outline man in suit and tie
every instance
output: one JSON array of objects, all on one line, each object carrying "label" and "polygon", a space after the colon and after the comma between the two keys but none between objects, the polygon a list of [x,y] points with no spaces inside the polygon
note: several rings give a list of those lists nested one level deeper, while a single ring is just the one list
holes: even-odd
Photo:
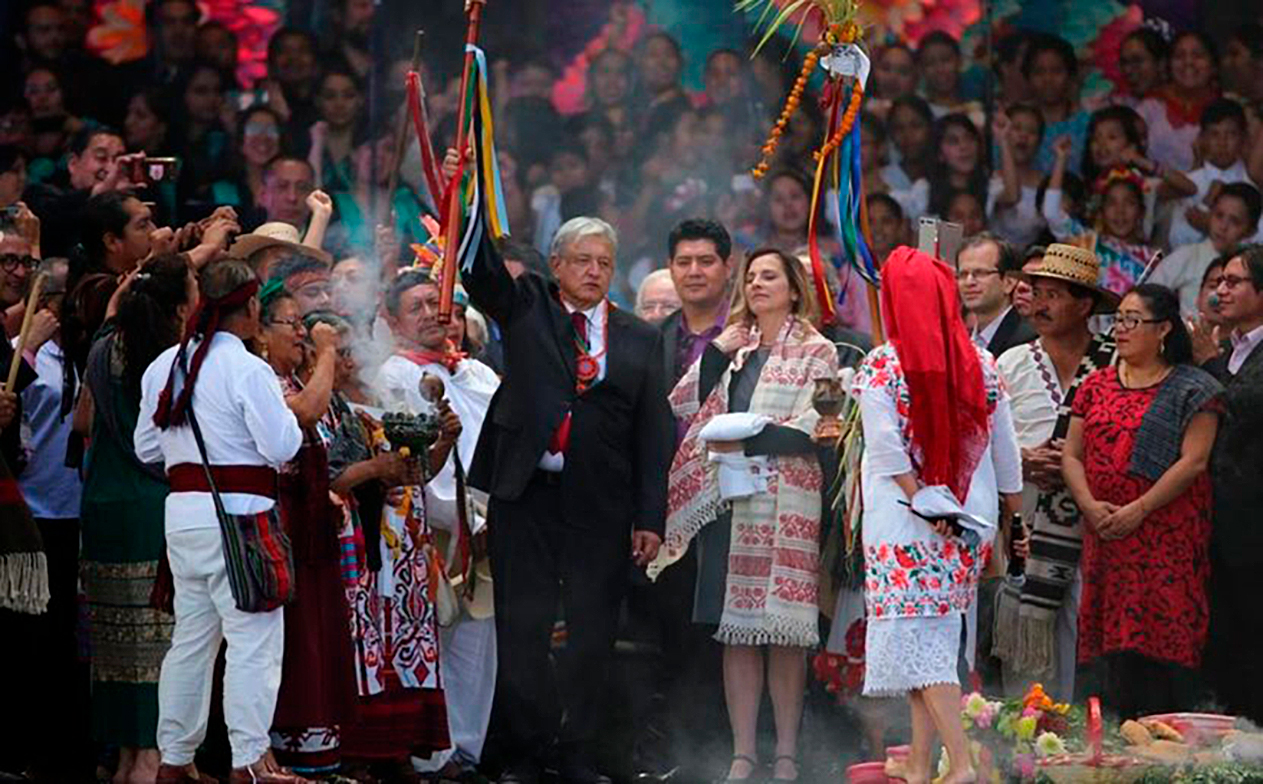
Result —
[{"label": "man in suit and tie", "polygon": [[1219,429],[1212,457],[1211,475],[1214,483],[1215,511],[1211,550],[1211,628],[1206,672],[1212,673],[1219,698],[1229,711],[1263,723],[1263,659],[1256,648],[1263,637],[1263,607],[1257,599],[1263,590],[1263,526],[1259,523],[1263,504],[1263,370],[1263,244],[1246,247],[1228,261],[1216,292],[1223,321],[1231,326],[1231,350],[1211,361],[1206,368],[1225,385],[1224,402],[1226,421]]},{"label": "man in suit and tie", "polygon": [[[659,332],[607,300],[619,243],[614,229],[597,218],[574,218],[558,230],[548,259],[555,283],[529,272],[514,279],[489,241],[462,279],[476,307],[493,318],[503,329],[505,375],[491,403],[470,471],[470,484],[489,493],[490,551],[494,578],[500,682],[509,764],[501,782],[535,784],[541,771],[542,753],[554,744],[559,775],[566,784],[598,784],[609,780],[596,771],[591,747],[602,716],[601,693],[631,563],[641,567],[654,558],[661,541],[666,511],[666,480],[674,443]],[[550,639],[559,604],[567,630],[555,675],[549,661]]]},{"label": "man in suit and tie", "polygon": [[986,232],[967,238],[959,252],[957,264],[958,287],[967,315],[967,322],[972,325],[974,341],[998,357],[1011,347],[1029,342],[1037,336],[1029,323],[1012,307],[1011,296],[1018,282],[1016,275],[1021,269],[1021,259],[1013,247],[1001,238]]}]

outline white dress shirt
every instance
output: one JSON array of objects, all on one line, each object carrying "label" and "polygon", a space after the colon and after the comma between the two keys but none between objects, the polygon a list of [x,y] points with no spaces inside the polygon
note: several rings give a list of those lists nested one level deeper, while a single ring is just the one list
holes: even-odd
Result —
[{"label": "white dress shirt", "polygon": [[[296,418],[287,405],[276,374],[266,362],[250,353],[238,336],[223,332],[216,332],[198,375],[192,401],[211,465],[265,465],[277,469],[296,455],[304,440]],[[134,442],[137,457],[146,462],[163,461],[167,469],[182,463],[202,464],[200,453],[190,425],[161,430],[152,422],[160,394],[165,386],[179,346],[172,346],[157,357],[142,376],[142,398]],[[166,501],[166,533],[219,526],[211,495],[203,492],[171,492]],[[250,494],[220,493],[228,514],[253,514],[270,510],[275,500]],[[197,344],[191,342],[187,350],[190,361]],[[175,384],[177,396],[182,383]]]},{"label": "white dress shirt", "polygon": [[1012,309],[1012,306],[1007,306],[1000,314],[985,326],[975,332],[974,337],[974,341],[980,348],[987,349],[990,343],[995,336],[1004,320]]},{"label": "white dress shirt", "polygon": [[1242,335],[1234,331],[1231,336],[1232,352],[1229,358],[1227,368],[1232,375],[1236,375],[1254,350],[1263,342],[1263,325]]},{"label": "white dress shirt", "polygon": [[[596,358],[598,363],[598,374],[592,385],[604,380],[607,367],[606,336],[605,331],[608,318],[608,300],[603,300],[591,308],[581,311],[587,320],[586,334],[588,355]],[[561,472],[564,468],[564,454],[552,453],[546,449],[539,462],[539,469],[551,472]],[[563,300],[563,304],[568,314],[574,314],[578,309]]]}]

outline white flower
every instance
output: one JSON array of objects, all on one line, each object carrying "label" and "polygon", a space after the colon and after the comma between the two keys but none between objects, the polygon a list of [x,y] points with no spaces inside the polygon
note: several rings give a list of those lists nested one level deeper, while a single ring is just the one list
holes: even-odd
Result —
[{"label": "white flower", "polygon": [[1035,741],[1035,746],[1036,754],[1040,757],[1048,757],[1060,755],[1066,753],[1066,747],[1064,742],[1057,734],[1050,732],[1044,732],[1037,737]]}]

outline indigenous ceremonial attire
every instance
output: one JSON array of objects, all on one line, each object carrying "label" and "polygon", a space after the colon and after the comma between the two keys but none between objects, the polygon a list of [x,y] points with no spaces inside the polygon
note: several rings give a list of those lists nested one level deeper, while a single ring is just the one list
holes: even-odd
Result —
[{"label": "indigenous ceremonial attire", "polygon": [[[979,576],[991,553],[994,529],[981,533],[975,545],[955,536],[943,537],[899,501],[908,499],[893,477],[914,472],[925,486],[947,486],[965,511],[994,523],[998,517],[998,492],[1016,493],[1021,491],[1020,455],[1005,394],[992,356],[971,342],[958,313],[953,275],[943,263],[903,247],[891,255],[883,269],[883,309],[891,342],[873,350],[858,370],[851,388],[860,405],[866,445],[861,467],[867,612],[865,696],[892,696],[938,684],[956,684],[962,617],[973,608]],[[973,633],[965,651],[972,664]]]},{"label": "indigenous ceremonial attire", "polygon": [[[718,626],[715,638],[724,644],[810,647],[818,644],[818,573],[822,475],[811,434],[819,417],[811,405],[815,379],[838,377],[837,350],[805,320],[791,316],[771,347],[761,350],[758,326],[731,325],[690,369],[670,395],[675,417],[692,421],[672,465],[668,495],[669,511],[664,545],[650,571],[651,577],[681,558],[692,541],[699,537],[700,549],[694,621]],[[726,509],[720,493],[717,465],[708,459],[708,449],[699,432],[716,416],[733,412],[764,414],[771,420],[758,435],[744,440],[746,456],[767,456],[768,491],[734,499]]]},{"label": "indigenous ceremonial attire", "polygon": [[[433,572],[425,545],[429,537],[424,498],[416,487],[404,487],[404,498],[397,504],[389,504],[380,483],[358,486],[352,495],[342,497],[341,560],[343,584],[350,610],[350,626],[357,705],[354,718],[342,725],[342,755],[359,760],[404,760],[413,752],[425,753],[448,746],[445,702],[438,676],[438,637],[431,586]],[[387,445],[379,425],[352,412],[345,399],[335,391],[330,408],[318,427],[330,439],[329,478],[334,479],[353,464],[369,459]]]},{"label": "indigenous ceremonial attire", "polygon": [[[1079,510],[1065,486],[1045,493],[1032,483],[1023,487],[1023,520],[1031,534],[1031,554],[1027,560],[1024,581],[1020,584],[1006,583],[997,601],[992,653],[1004,662],[1005,689],[1010,692],[1021,691],[1024,680],[1044,683],[1061,702],[1073,699],[1077,657],[1078,615],[1082,582],[1078,568],[1082,535]],[[1038,340],[1009,350],[998,360],[998,369],[1008,392],[1015,431],[1021,449],[1033,449],[1052,439],[1064,438],[1069,426],[1071,407],[1082,382],[1097,369],[1111,365],[1115,346],[1106,336],[1093,336],[1068,388],[1062,388],[1056,367]]]},{"label": "indigenous ceremonial attire", "polygon": [[[513,280],[492,244],[486,241],[463,280],[476,307],[504,328],[506,375],[491,404],[470,469],[470,485],[489,492],[490,547],[494,580],[501,694],[506,723],[506,745],[514,765],[526,766],[557,736],[563,747],[563,763],[590,769],[590,745],[602,722],[601,692],[629,570],[631,534],[634,529],[661,533],[665,517],[666,474],[674,438],[664,385],[660,334],[652,327],[604,301],[588,311],[573,311],[562,303],[557,286],[530,272]],[[560,601],[566,622],[567,644],[554,682],[548,642]]]},{"label": "indigenous ceremonial attire", "polygon": [[[473,456],[491,400],[499,386],[499,377],[487,365],[454,352],[399,351],[382,365],[379,385],[388,397],[405,400],[408,410],[433,414],[433,405],[420,396],[420,382],[426,374],[442,380],[447,400],[463,425],[458,444],[439,473],[425,485],[425,507],[430,527],[451,533],[448,549],[440,554],[440,564],[450,564],[461,557],[460,544],[483,528],[486,522],[473,514],[464,495],[464,468]],[[494,617],[474,618],[464,608],[455,623],[440,630],[439,660],[446,700],[450,748],[439,750],[420,765],[421,772],[438,771],[452,758],[466,768],[479,763],[489,724],[496,683],[496,638]],[[457,514],[459,504],[465,505],[466,514]],[[458,483],[457,460],[461,466],[461,477]],[[452,566],[443,566],[452,575]]]},{"label": "indigenous ceremonial attire", "polygon": [[[1121,539],[1105,540],[1089,525],[1084,529],[1082,570],[1083,592],[1079,615],[1079,660],[1084,664],[1106,657],[1106,693],[1120,714],[1129,717],[1185,708],[1194,697],[1192,671],[1200,665],[1210,619],[1208,592],[1212,497],[1210,476],[1203,471],[1181,495],[1147,515],[1137,528]],[[1074,399],[1072,415],[1083,419],[1083,464],[1092,497],[1121,507],[1145,494],[1178,458],[1186,427],[1195,413],[1219,411],[1222,387],[1204,371],[1178,364],[1162,382],[1139,390],[1123,387],[1116,368],[1102,368],[1087,379]]]},{"label": "indigenous ceremonial attire", "polygon": [[1235,336],[1232,354],[1215,359],[1207,368],[1224,384],[1226,413],[1217,434],[1211,473],[1214,483],[1215,514],[1211,546],[1212,616],[1207,672],[1211,673],[1217,696],[1228,712],[1246,716],[1255,723],[1263,723],[1263,659],[1257,648],[1263,637],[1263,604],[1258,600],[1263,591],[1263,528],[1258,521],[1263,502],[1263,401],[1263,327],[1243,336]]},{"label": "indigenous ceremonial attire", "polygon": [[[228,644],[224,682],[224,710],[235,769],[257,763],[269,749],[269,733],[281,680],[281,664],[284,651],[284,608],[250,614],[237,609],[228,580],[218,519],[210,493],[181,487],[174,481],[166,502],[167,551],[174,580],[176,621],[171,646],[160,672],[158,741],[163,763],[183,767],[193,762],[195,752],[205,736],[213,666],[222,640]],[[302,442],[302,433],[283,396],[275,373],[233,334],[213,331],[196,377],[196,412],[211,466],[278,467],[295,456]],[[197,476],[203,463],[191,429],[175,420],[162,431],[154,421],[155,413],[170,397],[163,392],[180,347],[171,347],[153,362],[142,378],[142,402],[135,435],[136,454],[145,463],[164,459],[169,477],[174,466],[186,466],[180,475]],[[252,492],[236,492],[224,485],[220,493],[228,514],[263,514],[274,508],[275,499]],[[173,383],[170,398],[179,387]]]},{"label": "indigenous ceremonial attire", "polygon": [[[283,676],[270,736],[278,762],[304,775],[331,773],[340,767],[340,728],[353,712],[351,647],[347,635],[348,609],[342,581],[340,533],[344,514],[329,492],[328,439],[317,427],[303,427],[303,444],[295,457],[281,468],[278,500],[282,522],[293,547],[296,592],[294,600],[286,607]],[[293,375],[277,377],[286,399],[300,393],[303,385]]]},{"label": "indigenous ceremonial attire", "polygon": [[168,486],[162,464],[146,464],[136,454],[133,440],[140,406],[137,390],[128,389],[124,379],[123,349],[119,334],[111,332],[97,342],[89,353],[86,380],[95,408],[81,511],[83,552],[82,579],[88,602],[92,668],[92,714],[94,737],[101,742],[139,748],[155,748],[158,719],[158,686],[160,669],[171,642],[174,618],[150,606],[150,598],[164,545],[163,526]]}]

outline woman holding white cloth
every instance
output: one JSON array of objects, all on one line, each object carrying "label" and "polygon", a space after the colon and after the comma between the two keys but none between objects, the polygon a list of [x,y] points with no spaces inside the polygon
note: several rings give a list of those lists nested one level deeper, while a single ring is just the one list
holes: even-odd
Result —
[{"label": "woman holding white cloth", "polygon": [[960,722],[960,691],[957,670],[962,620],[975,601],[978,577],[991,552],[995,527],[967,539],[954,535],[945,522],[930,522],[913,514],[908,505],[923,487],[945,487],[963,511],[994,524],[1000,508],[997,488],[1010,512],[1020,509],[1020,456],[1006,397],[992,356],[972,343],[962,320],[952,271],[944,263],[906,247],[894,251],[882,268],[882,306],[889,342],[870,353],[856,375],[852,390],[860,404],[865,440],[862,477],[867,626],[865,696],[908,695],[912,713],[913,741],[906,779],[917,784],[929,781],[931,747],[937,730],[952,758],[948,784],[975,780],[967,744]]},{"label": "woman holding white cloth", "polygon": [[[757,715],[764,682],[764,647],[778,739],[772,780],[797,780],[796,746],[806,674],[804,649],[817,645],[818,539],[821,511],[822,475],[811,436],[818,417],[811,405],[815,379],[838,377],[837,350],[810,324],[815,301],[802,265],[794,258],[773,249],[751,253],[741,271],[727,327],[685,375],[670,397],[676,417],[693,419],[671,467],[666,535],[659,557],[650,567],[651,577],[680,558],[695,538],[700,548],[694,622],[717,625],[716,639],[723,643],[725,693],[735,748],[728,781],[745,781],[755,776]],[[712,452],[728,463],[744,454],[766,470],[766,490],[760,482],[725,501],[720,489],[719,469]],[[740,440],[706,441],[700,432],[717,417],[738,412],[766,415],[767,421],[755,434]]]}]

